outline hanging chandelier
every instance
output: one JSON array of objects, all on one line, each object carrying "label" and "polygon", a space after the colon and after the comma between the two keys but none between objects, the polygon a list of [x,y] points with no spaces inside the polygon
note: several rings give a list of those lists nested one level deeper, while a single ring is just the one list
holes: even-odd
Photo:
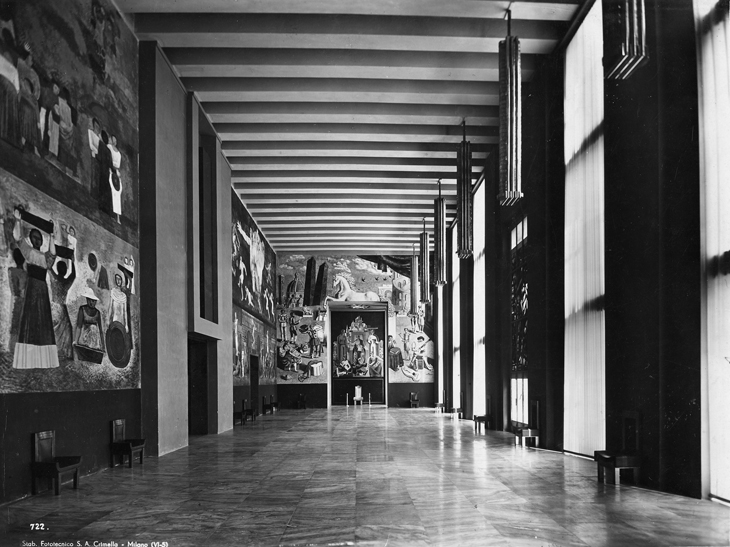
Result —
[{"label": "hanging chandelier", "polygon": [[426,231],[425,218],[423,218],[423,231],[420,235],[421,274],[420,277],[420,302],[425,303],[430,301],[430,265],[429,254],[430,240],[429,233]]},{"label": "hanging chandelier", "polygon": [[471,174],[472,170],[472,162],[470,144],[466,139],[465,121],[462,121],[463,138],[457,153],[457,227],[458,245],[457,254],[459,258],[467,258],[473,254],[473,203]]},{"label": "hanging chandelier", "polygon": [[500,185],[499,201],[502,206],[513,206],[523,195],[521,188],[521,137],[522,133],[521,122],[522,118],[521,107],[521,63],[519,39],[515,36],[511,36],[511,10],[507,10],[508,32],[507,37],[499,45],[499,163]]},{"label": "hanging chandelier", "polygon": [[434,200],[434,284],[440,286],[446,284],[446,248],[445,244],[446,238],[446,211],[445,200],[441,195],[441,179],[438,179],[439,197]]}]

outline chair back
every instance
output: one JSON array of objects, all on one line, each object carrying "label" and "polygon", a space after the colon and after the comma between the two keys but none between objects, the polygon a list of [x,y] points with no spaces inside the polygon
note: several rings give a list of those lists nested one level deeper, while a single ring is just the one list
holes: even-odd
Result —
[{"label": "chair back", "polygon": [[528,427],[532,429],[539,429],[540,425],[540,404],[539,400],[534,399],[530,399],[529,404],[529,408]]},{"label": "chair back", "polygon": [[34,434],[34,462],[44,462],[53,461],[55,454],[55,431],[51,430],[50,431],[38,432]]},{"label": "chair back", "polygon": [[126,419],[118,419],[111,421],[111,432],[112,442],[116,442],[124,440],[126,437]]},{"label": "chair back", "polygon": [[362,386],[358,386],[355,386],[355,398],[359,398],[358,399],[362,397]]},{"label": "chair back", "polygon": [[418,401],[418,393],[416,392],[410,392],[410,401]]}]

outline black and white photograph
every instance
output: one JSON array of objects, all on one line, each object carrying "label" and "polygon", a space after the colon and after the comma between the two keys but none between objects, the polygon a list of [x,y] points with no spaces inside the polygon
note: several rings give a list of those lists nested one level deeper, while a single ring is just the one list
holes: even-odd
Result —
[{"label": "black and white photograph", "polygon": [[522,547],[730,547],[730,108],[730,0],[0,0],[0,413],[0,545],[11,547],[467,546]]}]

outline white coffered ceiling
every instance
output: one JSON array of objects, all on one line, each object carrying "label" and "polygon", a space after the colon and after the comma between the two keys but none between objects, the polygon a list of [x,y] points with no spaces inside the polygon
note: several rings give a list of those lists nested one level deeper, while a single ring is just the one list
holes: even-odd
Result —
[{"label": "white coffered ceiling", "polygon": [[498,137],[498,45],[507,33],[506,11],[511,8],[513,34],[521,38],[523,78],[528,81],[541,55],[551,53],[565,34],[581,0],[524,1],[484,0],[151,0],[115,0],[141,40],[157,40],[189,90],[195,92],[216,129],[233,170],[233,185],[277,252],[316,252],[326,254],[409,254],[426,217],[427,230],[432,231],[434,202],[440,178],[449,221],[455,216],[456,148],[462,137],[461,121],[465,119],[467,134],[474,152],[474,177],[478,177],[487,155],[496,149]]}]

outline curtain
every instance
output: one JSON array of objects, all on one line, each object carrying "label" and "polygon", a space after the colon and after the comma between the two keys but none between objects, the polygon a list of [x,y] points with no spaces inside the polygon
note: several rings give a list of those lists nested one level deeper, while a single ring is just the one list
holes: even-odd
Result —
[{"label": "curtain", "polygon": [[709,480],[709,494],[730,501],[730,435],[726,429],[730,411],[730,293],[730,30],[728,0],[694,0],[694,6],[697,41],[699,95],[699,124],[701,195],[701,247],[703,267],[702,356],[704,409],[703,428],[706,432],[705,447],[709,449],[709,478],[705,467],[705,475]]},{"label": "curtain", "polygon": [[604,217],[604,139],[603,134],[604,102],[602,58],[603,54],[602,3],[597,1],[567,48],[565,54],[564,104],[565,114],[565,318],[565,352],[564,447],[567,451],[592,456],[594,450],[605,449],[605,312],[602,305],[605,288]]},{"label": "curtain", "polygon": [[486,415],[486,350],[485,346],[486,332],[486,272],[485,245],[486,183],[482,183],[474,195],[473,207],[474,221],[473,247],[474,252],[473,301],[473,379],[472,386],[473,394],[473,415],[478,416]]}]

